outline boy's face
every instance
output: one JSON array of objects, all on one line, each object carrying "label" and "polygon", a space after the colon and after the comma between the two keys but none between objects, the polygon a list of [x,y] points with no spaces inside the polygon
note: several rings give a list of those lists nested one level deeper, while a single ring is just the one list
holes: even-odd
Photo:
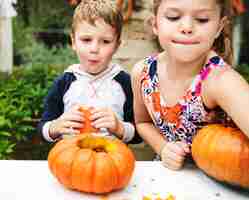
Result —
[{"label": "boy's face", "polygon": [[103,19],[100,18],[95,21],[95,25],[92,25],[86,21],[82,21],[82,23],[77,24],[75,34],[72,38],[72,49],[76,52],[81,64],[81,69],[88,73],[93,74],[98,74],[105,70],[108,66],[108,65],[111,60],[113,55],[119,46],[119,42],[117,38],[116,30],[109,24],[105,23]]}]

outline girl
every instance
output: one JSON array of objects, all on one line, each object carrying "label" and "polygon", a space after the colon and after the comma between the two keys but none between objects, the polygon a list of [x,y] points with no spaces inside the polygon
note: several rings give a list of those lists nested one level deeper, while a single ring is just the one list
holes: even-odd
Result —
[{"label": "girl", "polygon": [[158,158],[161,157],[163,165],[171,169],[181,169],[186,155],[190,154],[190,148],[193,138],[198,130],[206,123],[214,123],[218,119],[223,122],[230,117],[243,132],[249,137],[249,87],[246,81],[230,66],[231,62],[231,36],[230,32],[231,26],[231,2],[227,0],[154,0],[153,32],[157,35],[160,45],[164,51],[157,55],[149,57],[136,64],[132,72],[132,84],[134,95],[134,109],[136,126],[137,130],[145,141],[150,144],[156,153]]}]

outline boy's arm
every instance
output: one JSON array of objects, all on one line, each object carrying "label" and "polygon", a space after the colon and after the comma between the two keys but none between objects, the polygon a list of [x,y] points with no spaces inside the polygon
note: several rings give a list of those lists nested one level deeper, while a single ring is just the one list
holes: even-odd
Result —
[{"label": "boy's arm", "polygon": [[44,111],[42,115],[41,119],[38,125],[38,131],[46,141],[50,141],[51,142],[55,141],[54,139],[49,136],[49,130],[50,124],[53,120],[58,118],[63,112],[64,111],[63,96],[68,88],[69,88],[70,83],[73,81],[71,77],[67,75],[64,74],[56,79],[53,84],[53,85],[49,91],[47,96],[45,97],[44,104]]}]

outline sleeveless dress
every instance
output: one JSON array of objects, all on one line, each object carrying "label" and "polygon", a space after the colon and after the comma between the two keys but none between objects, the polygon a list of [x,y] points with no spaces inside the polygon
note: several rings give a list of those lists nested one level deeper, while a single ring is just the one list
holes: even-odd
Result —
[{"label": "sleeveless dress", "polygon": [[195,78],[183,97],[173,106],[171,107],[166,106],[164,100],[167,96],[163,98],[160,93],[158,76],[157,71],[157,56],[150,56],[145,59],[142,64],[144,64],[141,79],[141,87],[144,103],[155,125],[159,130],[161,135],[168,141],[183,141],[191,146],[193,138],[197,132],[198,129],[209,123],[224,123],[228,120],[232,120],[226,115],[226,113],[218,107],[211,110],[205,107],[201,95],[202,83],[208,76],[211,71],[220,68],[226,68],[230,67],[219,57],[215,56],[209,59]]}]

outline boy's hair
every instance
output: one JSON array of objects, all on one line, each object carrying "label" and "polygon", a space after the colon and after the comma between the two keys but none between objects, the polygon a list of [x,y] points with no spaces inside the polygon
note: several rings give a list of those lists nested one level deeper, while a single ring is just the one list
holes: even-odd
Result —
[{"label": "boy's hair", "polygon": [[[219,55],[223,57],[223,58],[228,64],[232,64],[233,60],[233,56],[232,39],[232,18],[234,14],[231,0],[216,0],[221,9],[221,18],[224,17],[228,18],[227,19],[226,23],[219,37],[214,41],[213,48]],[[153,11],[154,15],[156,15],[158,11],[158,9],[162,1],[166,1],[164,0],[153,0]]]},{"label": "boy's hair", "polygon": [[123,22],[123,17],[121,11],[118,9],[114,0],[81,0],[81,3],[76,7],[73,18],[72,25],[72,29],[71,33],[73,37],[74,36],[77,25],[83,21],[87,21],[89,23],[95,26],[95,22],[98,18],[102,18],[105,22],[106,23],[110,25],[116,29],[117,37],[118,40],[120,40],[122,30]]}]

